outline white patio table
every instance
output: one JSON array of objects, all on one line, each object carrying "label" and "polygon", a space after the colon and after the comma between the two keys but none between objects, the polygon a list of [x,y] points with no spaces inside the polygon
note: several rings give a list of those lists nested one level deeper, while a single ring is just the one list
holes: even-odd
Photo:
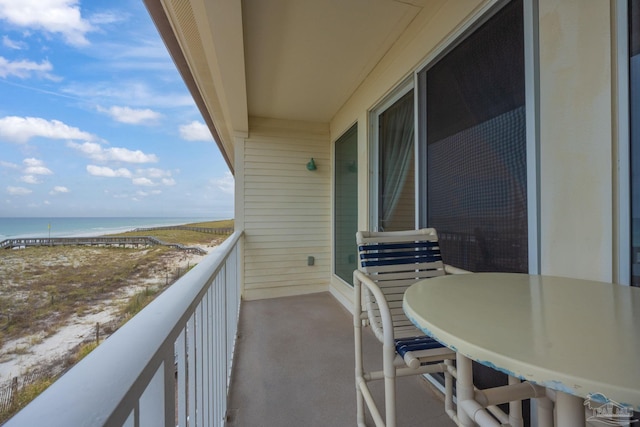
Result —
[{"label": "white patio table", "polygon": [[[594,417],[611,417],[623,423],[637,419],[640,406],[640,289],[608,283],[560,277],[507,273],[474,273],[439,277],[417,282],[405,292],[403,310],[417,327],[457,352],[457,382],[458,416],[462,425],[473,425],[472,419],[483,425],[482,408],[473,389],[471,359],[537,386],[531,388],[554,391],[548,394],[555,397],[556,425],[566,427],[585,426],[585,410],[594,410]],[[548,408],[538,411],[539,425],[553,425],[553,412]],[[602,406],[596,414],[597,401],[609,403],[608,410]],[[609,409],[619,404],[625,405],[616,415]]]}]

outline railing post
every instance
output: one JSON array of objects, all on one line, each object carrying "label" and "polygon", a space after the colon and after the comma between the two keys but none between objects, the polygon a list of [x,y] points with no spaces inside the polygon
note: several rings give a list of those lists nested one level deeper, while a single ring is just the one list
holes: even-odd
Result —
[{"label": "railing post", "polygon": [[164,370],[163,374],[164,380],[164,423],[165,427],[176,427],[176,394],[175,365],[174,359],[175,355],[173,345],[171,351],[166,354],[163,364]]}]

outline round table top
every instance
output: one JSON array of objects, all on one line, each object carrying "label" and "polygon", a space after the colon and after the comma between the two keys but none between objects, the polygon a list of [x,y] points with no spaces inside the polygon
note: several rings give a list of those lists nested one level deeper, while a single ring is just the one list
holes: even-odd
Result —
[{"label": "round table top", "polygon": [[524,380],[528,380],[555,390],[586,398],[599,394],[611,400],[640,410],[640,289],[608,283],[570,278],[509,273],[473,273],[432,278],[418,282],[406,290],[403,306],[405,313],[422,330],[457,352],[480,363]]}]

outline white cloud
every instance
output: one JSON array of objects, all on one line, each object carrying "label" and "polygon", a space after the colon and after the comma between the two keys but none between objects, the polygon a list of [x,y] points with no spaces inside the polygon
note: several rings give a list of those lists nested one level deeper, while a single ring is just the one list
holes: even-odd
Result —
[{"label": "white cloud", "polygon": [[25,175],[50,175],[54,173],[45,166],[43,161],[33,158],[29,158],[22,160],[26,167],[23,171]]},{"label": "white cloud", "polygon": [[6,186],[6,191],[11,195],[27,195],[33,192],[31,190],[23,187],[19,187],[9,186],[7,188]]},{"label": "white cloud", "polygon": [[211,183],[218,188],[223,192],[229,194],[234,194],[234,177],[230,172],[226,172],[224,176],[220,178],[211,180]]},{"label": "white cloud", "polygon": [[159,160],[155,154],[146,154],[139,150],[134,151],[124,148],[113,147],[108,149],[104,150],[107,156],[107,160],[111,160],[132,163],[143,163],[156,162]]},{"label": "white cloud", "polygon": [[4,161],[0,161],[0,166],[11,169],[18,169],[20,166],[16,164],[9,162]]},{"label": "white cloud", "polygon": [[145,169],[136,169],[136,178],[134,178],[132,182],[136,185],[142,185],[149,186],[158,185],[157,181],[154,181],[159,179],[162,184],[168,186],[172,185],[176,185],[176,182],[171,175],[171,171],[166,170],[157,168],[149,168]]},{"label": "white cloud", "polygon": [[103,153],[103,149],[101,145],[97,143],[87,142],[81,144],[70,142],[66,144],[67,146],[75,149],[88,156],[88,157],[95,158],[99,160],[102,160]]},{"label": "white cloud", "polygon": [[[148,82],[132,80],[126,80],[117,82],[110,81],[100,82],[78,83],[71,84],[61,90],[65,93],[77,98],[94,100],[94,102],[101,104],[125,104],[146,107],[152,106],[158,108],[195,107],[193,99],[188,93],[182,92],[169,92],[158,90],[149,86]],[[130,72],[131,66],[127,65],[126,68]],[[175,68],[172,64],[171,72],[174,72]]]},{"label": "white cloud", "polygon": [[32,166],[27,168],[23,171],[27,174],[40,175],[50,175],[54,173],[51,170],[46,167],[42,166]]},{"label": "white cloud", "polygon": [[51,195],[55,195],[65,193],[69,193],[70,191],[67,187],[61,186],[54,186],[54,188],[48,193]]},{"label": "white cloud", "polygon": [[107,110],[101,107],[98,107],[98,111],[107,113],[110,116],[115,120],[122,123],[133,124],[152,124],[158,121],[162,116],[161,114],[150,109],[136,109],[128,107],[113,106]]},{"label": "white cloud", "polygon": [[208,127],[204,123],[196,121],[190,123],[185,125],[181,125],[179,128],[180,135],[182,139],[190,141],[213,141],[211,134]]},{"label": "white cloud", "polygon": [[27,166],[40,166],[44,165],[44,162],[41,160],[34,158],[27,158],[23,160],[23,164],[24,164]]},{"label": "white cloud", "polygon": [[38,63],[28,60],[9,61],[5,58],[0,56],[0,77],[16,76],[23,79],[31,77],[33,75],[46,78],[50,80],[59,81],[59,78],[49,73],[53,68],[52,64],[47,60]]},{"label": "white cloud", "polygon": [[133,163],[154,163],[158,161],[158,157],[154,154],[146,154],[139,150],[132,151],[126,148],[112,147],[114,148],[108,148],[104,150],[107,155],[107,160],[113,160],[122,162]]},{"label": "white cloud", "polygon": [[94,29],[90,22],[83,18],[81,14],[78,0],[0,0],[0,18],[20,28],[42,31],[47,33],[60,34],[68,44],[76,46],[89,45],[86,34]]},{"label": "white cloud", "polygon": [[157,185],[151,179],[160,179],[162,184],[167,186],[171,186],[176,185],[176,181],[173,179],[171,171],[161,169],[157,168],[149,168],[145,169],[137,169],[136,174],[141,178],[137,185]]},{"label": "white cloud", "polygon": [[40,184],[41,182],[36,176],[32,175],[25,175],[20,178],[21,181],[26,183],[29,184]]},{"label": "white cloud", "polygon": [[159,179],[157,178],[171,177],[171,172],[157,168],[148,168],[146,169],[138,169],[136,172],[137,174],[149,177],[150,178]]},{"label": "white cloud", "polygon": [[146,186],[154,186],[156,185],[153,181],[148,178],[144,177],[137,177],[132,180],[133,185]]},{"label": "white cloud", "polygon": [[91,24],[101,25],[104,24],[109,24],[123,21],[126,17],[124,13],[120,12],[99,12],[101,13],[96,13],[90,16],[88,20],[89,20]]},{"label": "white cloud", "polygon": [[116,161],[130,163],[153,163],[158,161],[156,154],[146,154],[139,150],[133,151],[125,148],[115,147],[105,148],[98,144],[97,143],[87,142],[81,144],[70,142],[66,145],[77,150],[94,160],[106,162],[107,161]]},{"label": "white cloud", "polygon": [[0,119],[0,138],[10,142],[19,143],[25,143],[34,137],[40,137],[52,139],[93,140],[94,136],[77,128],[69,126],[62,122],[57,120],[53,120],[49,121],[45,119],[32,117],[7,116]]},{"label": "white cloud", "polygon": [[[115,178],[127,178],[131,179],[131,183],[136,186],[153,187],[160,185],[172,186],[176,184],[175,180],[171,177],[171,172],[156,168],[138,169],[133,173],[127,169],[123,168],[117,169],[102,166],[88,165],[87,168],[88,173],[94,176],[110,177]],[[140,190],[137,195],[150,194],[161,194],[161,190],[155,190],[148,192]],[[160,183],[155,180],[160,179]]]},{"label": "white cloud", "polygon": [[86,169],[89,174],[95,176],[110,177],[114,177],[131,178],[132,176],[131,172],[127,168],[112,169],[112,168],[93,165],[87,165]]},{"label": "white cloud", "polygon": [[137,190],[135,194],[136,196],[145,197],[157,195],[162,194],[162,191],[160,190],[153,190],[149,191]]},{"label": "white cloud", "polygon": [[11,39],[6,35],[4,35],[2,39],[2,43],[4,47],[6,47],[10,49],[19,50],[25,49],[27,46],[25,42],[17,41],[15,41]]}]

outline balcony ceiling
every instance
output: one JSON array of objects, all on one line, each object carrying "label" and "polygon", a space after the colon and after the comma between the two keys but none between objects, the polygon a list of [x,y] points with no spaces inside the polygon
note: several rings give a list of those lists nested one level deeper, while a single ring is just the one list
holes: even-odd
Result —
[{"label": "balcony ceiling", "polygon": [[419,6],[405,1],[379,0],[245,0],[242,2],[245,45],[245,60],[249,116],[321,122],[328,122],[393,44],[420,10]]},{"label": "balcony ceiling", "polygon": [[255,117],[328,123],[423,8],[440,6],[441,0],[161,0],[144,0],[179,69],[205,117],[227,159],[233,159],[233,136],[249,134],[249,117]]}]

